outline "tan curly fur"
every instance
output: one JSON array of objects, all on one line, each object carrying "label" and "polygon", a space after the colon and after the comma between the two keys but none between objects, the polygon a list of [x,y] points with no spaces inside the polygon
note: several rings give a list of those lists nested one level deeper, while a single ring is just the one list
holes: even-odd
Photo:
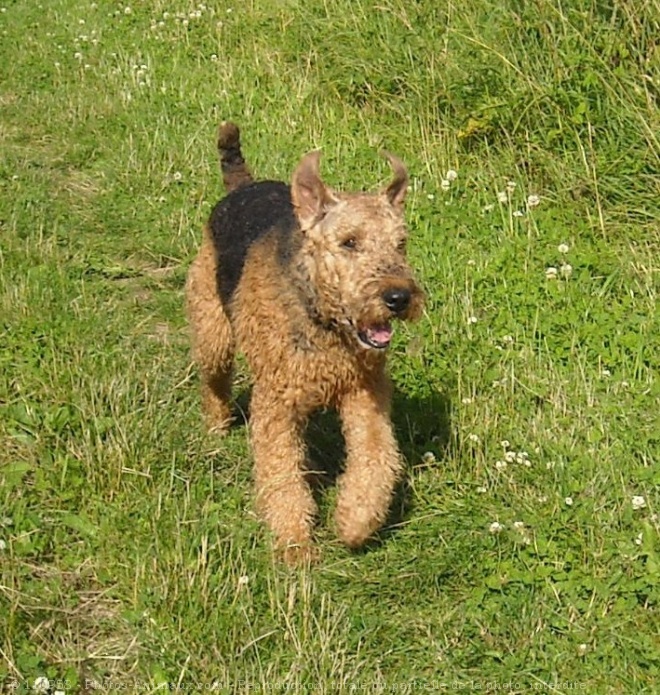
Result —
[{"label": "tan curly fur", "polygon": [[305,155],[293,174],[290,188],[278,182],[254,182],[241,155],[238,127],[231,123],[222,123],[218,140],[221,166],[228,196],[216,206],[206,227],[199,252],[190,269],[186,288],[187,310],[192,335],[193,355],[201,372],[203,409],[209,428],[224,433],[231,422],[230,395],[233,357],[237,348],[245,355],[254,380],[250,413],[250,426],[258,509],[275,536],[276,544],[290,563],[313,555],[312,534],[317,509],[306,476],[305,424],[312,411],[326,406],[338,409],[348,452],[340,482],[335,518],[338,535],[352,549],[360,546],[378,530],[387,516],[393,492],[402,472],[402,462],[390,420],[391,386],[385,370],[387,348],[391,339],[393,319],[415,319],[421,312],[423,296],[405,257],[407,233],[402,210],[408,182],[405,166],[395,157],[387,154],[395,174],[391,184],[378,193],[344,193],[331,190],[319,177],[319,152]]}]

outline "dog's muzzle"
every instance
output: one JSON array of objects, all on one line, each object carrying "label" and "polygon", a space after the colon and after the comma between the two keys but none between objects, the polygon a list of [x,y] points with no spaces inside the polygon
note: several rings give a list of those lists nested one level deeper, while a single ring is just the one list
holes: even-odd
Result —
[{"label": "dog's muzzle", "polygon": [[421,294],[414,283],[401,284],[397,283],[389,286],[381,292],[380,299],[385,310],[382,320],[375,318],[374,322],[367,322],[356,325],[356,331],[358,340],[363,347],[380,350],[384,350],[390,345],[394,331],[390,319],[397,319],[406,320],[411,317],[415,317],[418,311],[421,300]]}]

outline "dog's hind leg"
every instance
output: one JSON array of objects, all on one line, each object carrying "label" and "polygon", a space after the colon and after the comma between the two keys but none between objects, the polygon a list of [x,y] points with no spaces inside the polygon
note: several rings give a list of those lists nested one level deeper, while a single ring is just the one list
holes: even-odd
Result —
[{"label": "dog's hind leg", "polygon": [[230,405],[233,364],[235,345],[232,329],[217,292],[215,255],[209,233],[205,230],[203,244],[189,271],[186,287],[186,308],[192,336],[193,357],[200,370],[202,382],[202,407],[209,430],[222,433],[228,429],[232,418]]}]

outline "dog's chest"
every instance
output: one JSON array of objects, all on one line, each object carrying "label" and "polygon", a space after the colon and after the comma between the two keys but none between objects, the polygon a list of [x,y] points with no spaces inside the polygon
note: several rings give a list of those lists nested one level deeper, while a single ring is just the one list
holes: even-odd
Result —
[{"label": "dog's chest", "polygon": [[291,389],[297,393],[304,410],[310,411],[316,408],[336,406],[345,393],[354,391],[361,386],[367,377],[364,365],[360,363],[355,354],[347,349],[341,340],[321,340],[313,334],[302,333],[294,333],[292,338],[293,354],[284,369],[289,372],[287,380]]}]

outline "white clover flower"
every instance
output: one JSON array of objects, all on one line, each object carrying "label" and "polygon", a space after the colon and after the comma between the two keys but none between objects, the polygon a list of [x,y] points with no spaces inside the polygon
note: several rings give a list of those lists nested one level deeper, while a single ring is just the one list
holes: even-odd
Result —
[{"label": "white clover flower", "polygon": [[473,315],[468,317],[467,322],[469,324],[475,324],[478,322],[478,318],[475,316]]},{"label": "white clover flower", "polygon": [[430,193],[431,194],[427,194],[427,199],[432,201],[435,198],[434,194]]},{"label": "white clover flower", "polygon": [[50,682],[46,676],[40,676],[35,679],[32,690],[37,693],[47,693],[50,688]]},{"label": "white clover flower", "polygon": [[509,440],[503,440],[500,442],[501,446],[505,449],[507,449],[510,447],[510,443]]},{"label": "white clover flower", "polygon": [[471,404],[473,403],[473,399],[470,397],[464,397],[462,400],[462,404],[467,405]]},{"label": "white clover flower", "polygon": [[74,55],[74,59],[81,61],[83,57],[81,52],[75,52]]},{"label": "white clover flower", "polygon": [[525,529],[525,525],[524,522],[520,521],[515,521],[513,524],[513,528],[518,531],[521,532]]},{"label": "white clover flower", "polygon": [[494,204],[489,204],[485,206],[484,207],[482,210],[484,213],[492,212],[490,211],[494,210]]},{"label": "white clover flower", "polygon": [[507,191],[511,193],[516,189],[517,185],[516,181],[510,180],[509,180],[506,185]]},{"label": "white clover flower", "polygon": [[211,54],[210,58],[212,62],[216,62],[218,59],[218,58],[217,54],[213,53],[215,54]]},{"label": "white clover flower", "polygon": [[455,170],[451,169],[446,172],[445,179],[450,182],[456,181],[458,177],[458,173]]},{"label": "white clover flower", "polygon": [[479,441],[479,436],[473,433],[468,435],[468,440],[474,443],[478,443]]},{"label": "white clover flower", "polygon": [[130,6],[126,6],[124,9],[124,13],[125,15],[129,15],[132,14],[132,9]]},{"label": "white clover flower", "polygon": [[540,198],[537,194],[532,194],[528,196],[527,201],[527,207],[530,208],[536,207],[541,203]]},{"label": "white clover flower", "polygon": [[555,267],[549,266],[551,267],[547,267],[545,271],[546,279],[551,280],[556,279],[558,276],[558,271],[556,267]]},{"label": "white clover flower", "polygon": [[542,504],[546,503],[548,499],[547,496],[543,495],[539,497],[538,496],[538,501],[541,505]]},{"label": "white clover flower", "polygon": [[573,269],[571,265],[569,264],[562,264],[560,267],[560,274],[561,274],[563,278],[568,279],[572,274]]},{"label": "white clover flower", "polygon": [[512,212],[513,217],[519,218],[524,216],[524,215],[523,211],[519,210],[516,210]]},{"label": "white clover flower", "polygon": [[500,523],[496,521],[495,521],[490,524],[489,528],[489,532],[493,534],[499,534],[504,528],[504,526]]},{"label": "white clover flower", "polygon": [[639,546],[641,546],[643,542],[643,533],[639,533],[637,537],[634,539],[634,543]]},{"label": "white clover flower", "polygon": [[504,455],[505,460],[509,463],[513,463],[516,459],[517,455],[515,451],[506,451]]},{"label": "white clover flower", "polygon": [[611,371],[607,368],[603,368],[601,372],[602,376],[605,377],[610,377],[611,375]]},{"label": "white clover flower", "polygon": [[587,653],[588,649],[588,648],[587,644],[583,643],[579,645],[578,646],[577,651],[579,656],[583,656]]},{"label": "white clover flower", "polygon": [[631,503],[634,510],[638,510],[646,507],[646,501],[643,495],[636,495],[632,497]]},{"label": "white clover flower", "polygon": [[564,243],[560,243],[558,247],[558,252],[562,254],[567,254],[570,248],[568,244]]},{"label": "white clover flower", "polygon": [[487,492],[487,488],[484,486],[480,486],[476,488],[476,491],[481,494],[483,494]]},{"label": "white clover flower", "polygon": [[497,198],[498,202],[503,203],[507,203],[509,199],[508,193],[505,191],[501,191],[497,193]]},{"label": "white clover flower", "polygon": [[476,261],[473,259],[469,259],[466,264],[468,265],[466,266],[474,266],[476,265]]},{"label": "white clover flower", "polygon": [[449,180],[445,179],[441,179],[441,185],[440,183],[442,190],[446,191],[450,189],[451,184]]},{"label": "white clover flower", "polygon": [[174,181],[178,181],[177,182],[182,180],[182,176],[181,172],[177,171],[173,173],[172,177]]},{"label": "white clover flower", "polygon": [[422,456],[422,461],[426,464],[431,464],[436,462],[436,458],[433,452],[429,451],[426,451]]},{"label": "white clover flower", "polygon": [[502,337],[502,342],[509,345],[514,343],[514,337],[508,334]]},{"label": "white clover flower", "polygon": [[564,501],[567,506],[572,506],[573,504],[573,498],[569,496],[567,496]]},{"label": "white clover flower", "polygon": [[497,462],[496,460],[495,466],[496,470],[501,471],[505,470],[506,469],[508,465],[506,461],[502,460],[498,460]]},{"label": "white clover flower", "polygon": [[249,582],[249,578],[247,575],[243,575],[238,578],[238,582],[237,583],[239,587],[244,586],[246,586]]},{"label": "white clover flower", "polygon": [[4,539],[0,539],[0,551],[2,551],[6,550],[7,546],[7,545]]}]

